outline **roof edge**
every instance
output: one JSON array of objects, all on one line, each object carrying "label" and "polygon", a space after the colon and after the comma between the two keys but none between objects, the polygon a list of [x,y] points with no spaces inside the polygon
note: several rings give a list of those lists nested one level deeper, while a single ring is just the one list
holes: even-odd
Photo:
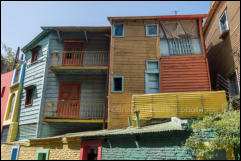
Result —
[{"label": "roof edge", "polygon": [[48,35],[49,31],[48,30],[44,30],[40,33],[32,40],[20,50],[24,53],[25,53],[35,44],[41,40],[47,35]]},{"label": "roof edge", "polygon": [[195,14],[191,15],[172,15],[156,16],[137,16],[121,17],[107,17],[107,18],[109,21],[114,20],[130,20],[145,19],[151,19],[164,20],[185,19],[195,19],[204,18],[208,16],[207,14]]},{"label": "roof edge", "polygon": [[203,33],[204,35],[209,25],[214,14],[217,9],[217,8],[221,2],[222,1],[214,1],[214,3],[212,4],[208,13],[208,16],[205,23],[203,27]]}]

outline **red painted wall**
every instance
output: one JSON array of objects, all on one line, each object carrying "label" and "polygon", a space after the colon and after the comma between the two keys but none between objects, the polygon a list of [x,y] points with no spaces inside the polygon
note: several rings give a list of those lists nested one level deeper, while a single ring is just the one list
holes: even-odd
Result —
[{"label": "red painted wall", "polygon": [[202,91],[210,91],[211,88],[210,83],[207,62],[206,58],[202,55],[189,55],[187,56],[166,56],[161,57],[160,62],[160,91],[161,93],[166,92],[181,92]]},{"label": "red painted wall", "polygon": [[[6,108],[9,95],[10,91],[10,88],[12,79],[14,71],[15,70],[11,71],[7,73],[1,74],[1,129],[2,131],[2,126],[5,112]],[[5,91],[4,92],[2,96],[3,87],[5,87]]]}]

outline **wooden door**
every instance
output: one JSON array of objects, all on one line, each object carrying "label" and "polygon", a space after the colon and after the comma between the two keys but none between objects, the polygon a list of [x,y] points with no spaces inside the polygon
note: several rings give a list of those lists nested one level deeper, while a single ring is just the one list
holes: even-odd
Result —
[{"label": "wooden door", "polygon": [[56,116],[59,118],[79,118],[80,108],[80,97],[81,83],[79,82],[61,82],[59,88],[59,92],[58,103],[57,112]]},{"label": "wooden door", "polygon": [[83,50],[84,46],[83,42],[64,42],[64,48],[62,65],[67,66],[78,66],[83,65],[83,56],[84,58],[83,53],[84,55]]}]

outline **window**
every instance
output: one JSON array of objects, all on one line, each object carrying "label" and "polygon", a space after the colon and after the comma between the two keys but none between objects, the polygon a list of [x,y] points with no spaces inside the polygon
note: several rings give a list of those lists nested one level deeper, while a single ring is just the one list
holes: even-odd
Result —
[{"label": "window", "polygon": [[36,47],[33,49],[32,50],[32,56],[31,63],[32,63],[38,60],[38,56],[40,47],[38,47],[40,46]]},{"label": "window", "polygon": [[220,17],[219,24],[220,22],[220,30],[222,34],[225,30],[229,30],[227,16],[226,10],[225,10]]},{"label": "window", "polygon": [[10,101],[11,102],[10,107],[7,108],[10,108],[7,114],[6,120],[8,120],[12,118],[12,115],[15,103],[15,94],[14,94],[9,98],[11,98]]},{"label": "window", "polygon": [[122,23],[115,23],[117,24],[113,24],[113,33],[112,33],[114,37],[124,37],[124,24]]},{"label": "window", "polygon": [[33,102],[34,87],[35,86],[30,86],[26,88],[24,89],[26,89],[26,93],[25,106],[31,106]]},{"label": "window", "polygon": [[101,140],[91,140],[89,141],[82,141],[82,144],[80,150],[80,160],[101,160],[101,151],[102,149]]},{"label": "window", "polygon": [[48,160],[49,158],[49,149],[40,149],[42,150],[38,150],[37,153],[36,160]]},{"label": "window", "polygon": [[112,76],[112,86],[111,91],[114,92],[123,92],[124,90],[124,77],[122,76]]},{"label": "window", "polygon": [[145,80],[145,93],[160,93],[160,81],[159,76],[160,78],[159,71],[159,61],[157,60],[147,60],[146,63]]},{"label": "window", "polygon": [[237,69],[230,75],[229,79],[228,77],[229,82],[230,96],[234,96],[240,94],[240,89],[239,85],[238,76]]},{"label": "window", "polygon": [[10,160],[18,160],[19,146],[13,146],[12,149],[11,153],[11,157]]},{"label": "window", "polygon": [[1,142],[6,142],[7,140],[8,133],[9,129],[9,126],[3,126],[1,136]]},{"label": "window", "polygon": [[178,21],[161,21],[160,24],[160,52],[162,56],[190,55],[197,54],[202,54],[202,49],[201,44],[200,35],[198,27],[198,24],[196,20],[182,20]]},{"label": "window", "polygon": [[5,96],[4,95],[5,89],[7,87],[3,87],[1,93],[1,97]]},{"label": "window", "polygon": [[158,24],[147,24],[146,27],[146,36],[157,36],[158,34]]}]

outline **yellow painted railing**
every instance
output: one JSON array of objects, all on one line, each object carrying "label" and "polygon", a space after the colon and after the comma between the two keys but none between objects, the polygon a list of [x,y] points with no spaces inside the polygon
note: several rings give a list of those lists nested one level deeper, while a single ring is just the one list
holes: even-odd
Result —
[{"label": "yellow painted railing", "polygon": [[132,110],[131,108],[132,115],[132,119],[136,119],[135,111],[139,111],[140,119],[163,118],[177,117],[182,118],[189,118],[202,117],[208,113],[218,113],[224,111],[228,106],[225,91],[206,91],[204,92],[189,92],[167,93],[151,94],[137,95],[133,95],[132,100]]}]

